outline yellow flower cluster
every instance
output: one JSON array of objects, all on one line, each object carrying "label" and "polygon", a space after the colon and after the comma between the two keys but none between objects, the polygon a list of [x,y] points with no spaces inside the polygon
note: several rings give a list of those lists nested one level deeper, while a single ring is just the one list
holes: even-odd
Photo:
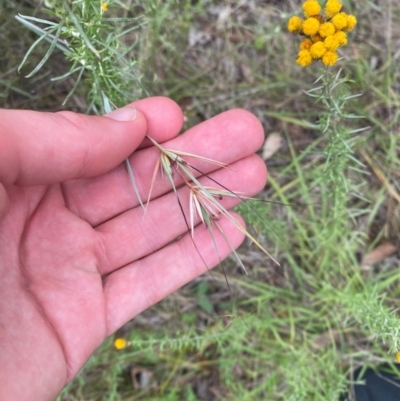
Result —
[{"label": "yellow flower cluster", "polygon": [[338,58],[337,49],[347,44],[347,32],[353,30],[357,23],[356,17],[341,11],[342,9],[342,3],[338,0],[327,0],[323,14],[321,13],[322,9],[317,0],[306,0],[302,6],[305,15],[305,19],[295,16],[291,17],[288,23],[288,30],[306,37],[300,44],[300,50],[298,54],[297,63],[304,67],[311,65],[315,61],[320,60],[327,66],[331,66],[335,64]]},{"label": "yellow flower cluster", "polygon": [[129,345],[129,343],[126,339],[122,338],[117,338],[114,342],[114,346],[117,350],[121,350],[125,348]]}]

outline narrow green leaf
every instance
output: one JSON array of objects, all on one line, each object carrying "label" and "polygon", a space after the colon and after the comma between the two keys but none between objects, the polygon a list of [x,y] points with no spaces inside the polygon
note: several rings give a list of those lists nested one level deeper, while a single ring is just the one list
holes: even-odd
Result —
[{"label": "narrow green leaf", "polygon": [[49,58],[51,55],[57,43],[57,41],[61,32],[62,28],[62,23],[60,23],[54,38],[48,50],[45,55],[35,68],[26,76],[26,78],[30,78],[31,77],[39,71]]},{"label": "narrow green leaf", "polygon": [[106,114],[112,111],[113,110],[110,104],[109,98],[102,92],[103,107]]},{"label": "narrow green leaf", "polygon": [[81,80],[83,73],[85,69],[85,67],[81,67],[80,70],[80,72],[77,78],[73,87],[64,100],[62,104],[63,105],[65,105],[69,99],[73,94],[78,86]]},{"label": "narrow green leaf", "polygon": [[57,26],[58,24],[51,21],[46,20],[34,17],[23,15],[19,13],[18,16],[23,19],[25,20],[29,20],[53,26]]},{"label": "narrow green leaf", "polygon": [[10,82],[6,80],[0,79],[0,84],[16,93],[18,93],[28,98],[29,99],[35,99],[35,96],[33,96],[28,92],[21,89],[15,86],[10,84]]},{"label": "narrow green leaf", "polygon": [[[17,15],[16,14],[15,19],[31,31],[41,36],[45,35],[44,39],[50,43],[52,43],[54,36],[49,32],[54,32],[56,29],[56,25],[48,31],[36,26],[32,23]],[[68,54],[73,54],[73,51],[68,48],[66,42],[61,40],[59,39],[56,45],[56,47],[67,55]],[[64,46],[63,41],[65,44]]]},{"label": "narrow green leaf", "polygon": [[29,56],[38,44],[48,36],[52,32],[56,29],[54,27],[54,29],[47,32],[44,32],[41,37],[40,37],[34,42],[25,55],[21,63],[18,68],[18,72],[20,72],[21,67],[22,68]]},{"label": "narrow green leaf", "polygon": [[78,67],[76,68],[71,70],[65,74],[62,75],[57,77],[51,78],[51,81],[58,81],[64,79],[78,71],[81,70],[82,67]]},{"label": "narrow green leaf", "polygon": [[[139,192],[134,175],[134,172],[132,168],[128,157],[126,160],[125,158],[125,163],[128,174],[132,187],[137,198],[144,211],[146,209],[145,208],[140,196]],[[102,96],[103,106],[105,113],[109,113],[113,110],[111,106],[109,98],[102,91]]]}]

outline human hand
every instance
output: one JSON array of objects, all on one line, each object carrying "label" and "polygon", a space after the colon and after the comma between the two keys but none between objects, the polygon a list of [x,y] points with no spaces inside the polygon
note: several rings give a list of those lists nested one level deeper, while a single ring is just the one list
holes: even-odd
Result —
[{"label": "human hand", "polygon": [[[72,379],[103,340],[136,315],[215,265],[230,253],[230,247],[218,232],[214,233],[218,247],[218,254],[204,224],[195,228],[195,240],[202,257],[196,251],[168,181],[157,175],[148,210],[144,216],[133,191],[122,160],[129,156],[142,198],[146,201],[158,152],[144,137],[148,134],[168,149],[182,150],[231,164],[232,169],[220,169],[208,163],[193,161],[195,165],[232,190],[250,196],[260,191],[265,184],[266,172],[263,161],[254,154],[264,139],[261,123],[251,114],[242,110],[233,110],[215,117],[187,131],[184,135],[176,137],[182,126],[182,113],[175,103],[165,98],[150,98],[128,105],[138,110],[135,119],[128,122],[114,121],[110,118],[79,115],[68,112],[52,113],[0,110],[0,399],[10,401],[52,401],[65,385]],[[223,217],[219,223],[235,248],[243,241],[243,234]],[[227,198],[221,202],[229,209],[238,203],[238,199]],[[187,188],[180,188],[180,197],[184,200],[188,198]],[[215,186],[208,178],[202,177],[203,182]]]}]

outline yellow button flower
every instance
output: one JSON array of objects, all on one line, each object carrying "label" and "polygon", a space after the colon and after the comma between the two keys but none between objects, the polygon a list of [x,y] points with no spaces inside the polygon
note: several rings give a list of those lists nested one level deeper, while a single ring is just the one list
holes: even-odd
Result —
[{"label": "yellow button flower", "polygon": [[322,57],[327,51],[327,50],[323,42],[320,41],[315,43],[311,46],[310,51],[311,56],[315,59],[318,59]]},{"label": "yellow button flower", "polygon": [[338,13],[339,13],[342,7],[342,3],[340,1],[336,0],[328,0],[325,7],[325,15],[327,18],[331,18]]},{"label": "yellow button flower", "polygon": [[348,42],[346,33],[342,31],[338,31],[340,32],[335,33],[334,37],[337,41],[339,45],[339,46],[343,46],[347,44],[347,42]]},{"label": "yellow button flower", "polygon": [[346,13],[342,12],[333,16],[332,21],[333,25],[335,26],[337,30],[341,30],[347,28],[348,22],[348,17]]},{"label": "yellow button flower", "polygon": [[108,5],[106,1],[103,1],[101,4],[101,8],[102,12],[106,12],[108,9]]},{"label": "yellow button flower", "polygon": [[347,30],[349,31],[353,30],[357,23],[357,18],[353,15],[347,15]]},{"label": "yellow button flower", "polygon": [[311,39],[307,38],[303,40],[300,44],[300,50],[309,50],[311,47],[313,43]]},{"label": "yellow button flower", "polygon": [[302,7],[304,12],[305,16],[308,17],[314,16],[320,13],[321,9],[321,7],[317,0],[308,0],[306,1],[305,1]]},{"label": "yellow button flower", "polygon": [[325,38],[329,36],[332,36],[336,31],[334,24],[330,22],[326,22],[321,25],[319,31],[319,35],[323,38]]},{"label": "yellow button flower", "polygon": [[319,31],[320,25],[319,21],[316,19],[312,17],[308,18],[303,22],[302,28],[304,33],[305,34],[309,36],[314,35]]},{"label": "yellow button flower", "polygon": [[296,16],[294,16],[290,18],[288,24],[288,30],[291,32],[300,32],[302,27],[303,21],[300,17]]},{"label": "yellow button flower", "polygon": [[114,342],[114,347],[118,350],[120,350],[126,348],[128,344],[128,341],[125,339],[121,338],[117,338]]},{"label": "yellow button flower", "polygon": [[333,36],[329,36],[324,40],[324,44],[327,49],[330,50],[334,51],[337,50],[340,45],[338,38],[334,35]]},{"label": "yellow button flower", "polygon": [[321,0],[303,0],[302,8],[306,17],[305,19],[295,16],[291,17],[288,23],[288,31],[298,33],[302,38],[299,47],[298,57],[296,62],[304,67],[311,65],[314,61],[319,60],[327,66],[332,66],[337,62],[338,58],[337,49],[347,44],[347,32],[355,28],[357,21],[355,15],[349,15],[341,11],[343,6],[341,1],[337,0],[327,0],[323,12],[321,10]]},{"label": "yellow button flower", "polygon": [[338,56],[338,54],[334,51],[328,50],[322,57],[322,63],[328,66],[332,66],[333,65],[337,62]]},{"label": "yellow button flower", "polygon": [[298,57],[296,61],[297,63],[303,67],[305,67],[311,64],[312,64],[313,60],[312,55],[311,57],[310,51],[306,50],[300,50],[299,54],[298,52]]}]

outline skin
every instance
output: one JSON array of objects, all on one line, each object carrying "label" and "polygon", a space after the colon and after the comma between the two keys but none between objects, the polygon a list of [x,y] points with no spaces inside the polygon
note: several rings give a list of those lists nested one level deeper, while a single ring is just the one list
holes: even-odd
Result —
[{"label": "skin", "polygon": [[[146,133],[167,148],[186,151],[231,164],[231,169],[220,169],[213,164],[191,160],[193,164],[233,190],[252,196],[265,186],[266,170],[263,161],[254,154],[264,139],[263,129],[256,117],[244,110],[228,111],[198,125],[177,137],[182,126],[183,116],[178,106],[169,99],[157,97],[139,101],[127,106],[137,109],[136,119],[127,122],[115,121],[118,116],[86,116],[68,112],[42,113],[27,111],[0,110],[0,399],[11,401],[52,401],[66,384],[75,376],[98,346],[126,322],[218,263],[219,258],[211,238],[203,224],[197,224],[195,231],[195,240],[206,266],[195,249],[168,181],[158,173],[145,217],[132,190],[123,162],[128,156],[134,170],[142,199],[147,200],[154,168],[159,153],[145,138]],[[230,221],[221,218],[220,223],[233,247],[239,246],[244,236]],[[223,259],[232,251],[223,238],[215,231],[219,254]],[[180,188],[179,195],[187,213],[188,189]],[[230,208],[238,203],[238,199],[222,199],[224,206]],[[215,186],[207,177],[201,177],[203,184]],[[179,185],[179,174],[174,178]]]}]

